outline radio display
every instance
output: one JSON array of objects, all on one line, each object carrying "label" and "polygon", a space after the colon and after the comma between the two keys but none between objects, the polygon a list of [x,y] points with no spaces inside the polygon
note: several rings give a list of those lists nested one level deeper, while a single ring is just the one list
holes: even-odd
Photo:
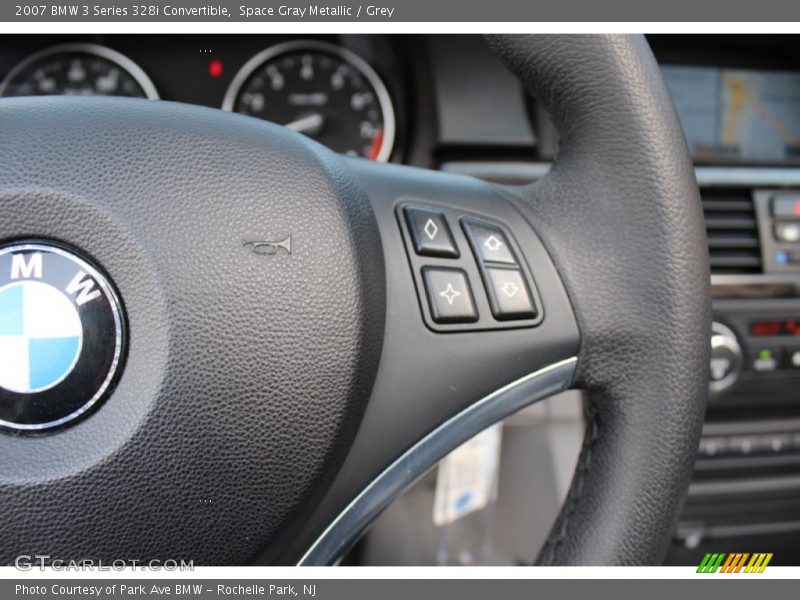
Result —
[{"label": "radio display", "polygon": [[789,71],[764,71],[687,66],[662,66],[662,72],[682,123],[690,150],[697,162],[740,162],[775,163],[800,162],[800,73]]},{"label": "radio display", "polygon": [[786,319],[782,320],[760,321],[750,323],[750,332],[753,337],[800,337],[800,320],[794,319]]}]

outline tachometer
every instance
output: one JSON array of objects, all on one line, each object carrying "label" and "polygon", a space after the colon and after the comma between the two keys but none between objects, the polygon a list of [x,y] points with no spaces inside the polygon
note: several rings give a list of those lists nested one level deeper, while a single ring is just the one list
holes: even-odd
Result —
[{"label": "tachometer", "polygon": [[385,85],[369,64],[346,48],[318,41],[293,41],[269,48],[258,54],[246,63],[235,76],[224,98],[223,108],[274,122],[303,133],[336,151],[350,155],[385,161],[390,157],[395,137],[395,119],[391,99]]},{"label": "tachometer", "polygon": [[138,65],[120,53],[100,45],[84,43],[70,43],[47,48],[30,56],[17,65],[0,85],[0,96],[67,95],[101,95],[134,97],[158,99],[158,94],[152,82]]}]

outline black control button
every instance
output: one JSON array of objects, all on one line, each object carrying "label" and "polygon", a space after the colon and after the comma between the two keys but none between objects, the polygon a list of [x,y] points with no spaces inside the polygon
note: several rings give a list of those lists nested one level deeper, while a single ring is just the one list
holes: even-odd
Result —
[{"label": "black control button", "polygon": [[759,440],[757,436],[748,435],[730,436],[727,441],[727,449],[728,453],[736,455],[749,455],[755,452],[761,451],[759,447]]},{"label": "black control button", "polygon": [[764,452],[775,453],[790,451],[792,448],[792,439],[790,433],[772,433],[760,437],[760,441]]},{"label": "black control button", "polygon": [[756,349],[751,356],[750,366],[755,371],[765,373],[776,371],[780,365],[781,359],[781,352],[780,348],[762,347]]},{"label": "black control button", "polygon": [[775,263],[779,266],[796,266],[800,265],[800,252],[796,251],[781,250],[775,250]]},{"label": "black control button", "polygon": [[536,311],[527,285],[521,272],[515,269],[485,268],[486,285],[492,312],[495,318],[499,320],[529,319],[536,317]]},{"label": "black control button", "polygon": [[773,195],[771,202],[771,209],[773,217],[782,218],[800,218],[800,195],[795,193],[781,193]]},{"label": "black control button", "polygon": [[711,382],[716,383],[724,381],[731,377],[734,371],[734,366],[736,362],[735,352],[730,348],[723,346],[712,347],[712,352],[710,362],[710,378]]},{"label": "black control button", "polygon": [[784,366],[788,369],[800,369],[800,349],[787,349],[785,352],[785,361]]},{"label": "black control button", "polygon": [[727,452],[727,439],[723,437],[703,437],[700,442],[699,451],[700,454],[705,457],[713,457]]},{"label": "black control button", "polygon": [[422,272],[431,313],[433,320],[438,323],[450,323],[473,322],[479,319],[466,273],[460,269],[429,267],[423,267]]},{"label": "black control button", "polygon": [[774,236],[776,241],[792,243],[800,242],[800,222],[777,222],[774,227]]},{"label": "black control button", "polygon": [[735,333],[728,327],[715,321],[712,326],[710,368],[710,380],[709,387],[712,392],[719,393],[726,391],[736,383],[744,358]]},{"label": "black control button", "polygon": [[452,236],[445,217],[441,212],[422,208],[406,207],[404,210],[408,227],[414,244],[416,253],[420,255],[455,258],[460,255]]},{"label": "black control button", "polygon": [[516,260],[510,247],[506,235],[498,228],[482,223],[471,221],[464,221],[463,225],[473,247],[475,254],[484,262],[492,262],[512,265],[516,265]]}]

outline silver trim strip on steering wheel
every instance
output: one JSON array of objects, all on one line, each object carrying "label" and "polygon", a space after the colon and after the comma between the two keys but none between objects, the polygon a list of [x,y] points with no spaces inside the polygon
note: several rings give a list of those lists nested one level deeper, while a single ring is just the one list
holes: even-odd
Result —
[{"label": "silver trim strip on steering wheel", "polygon": [[346,507],[317,539],[298,562],[300,566],[335,564],[379,514],[408,487],[450,452],[475,435],[504,418],[538,401],[567,389],[571,384],[577,363],[577,357],[571,357],[548,366],[510,383],[483,398],[449,419],[412,446],[381,473]]}]

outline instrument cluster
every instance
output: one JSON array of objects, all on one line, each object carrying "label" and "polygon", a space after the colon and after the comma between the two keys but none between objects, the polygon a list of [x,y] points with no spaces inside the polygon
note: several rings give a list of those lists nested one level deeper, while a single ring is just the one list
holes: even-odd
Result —
[{"label": "instrument cluster", "polygon": [[[376,57],[385,70],[391,70],[391,63],[368,42],[355,43],[357,50],[335,40],[319,39],[288,39],[266,44],[243,60],[243,56],[253,45],[253,36],[247,36],[246,47],[229,40],[221,44],[176,44],[170,40],[164,40],[161,60],[156,47],[134,50],[147,65],[111,46],[93,41],[74,41],[50,44],[24,56],[0,77],[0,96],[71,95],[98,95],[171,100],[204,104],[277,123],[306,135],[340,153],[381,161],[388,161],[395,154],[398,125],[394,99],[377,66],[371,64]],[[147,39],[162,42],[158,35]],[[175,84],[184,79],[182,88]]]}]

